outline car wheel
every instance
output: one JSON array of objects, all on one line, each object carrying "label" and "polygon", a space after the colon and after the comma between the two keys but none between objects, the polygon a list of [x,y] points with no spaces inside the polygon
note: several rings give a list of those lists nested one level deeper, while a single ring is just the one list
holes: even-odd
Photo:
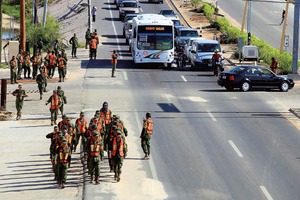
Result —
[{"label": "car wheel", "polygon": [[234,89],[234,88],[229,86],[225,86],[226,90],[231,91],[235,90]]},{"label": "car wheel", "polygon": [[283,81],[280,85],[280,90],[284,92],[287,92],[289,89],[289,84],[285,81]]},{"label": "car wheel", "polygon": [[245,81],[243,83],[242,81],[241,88],[240,89],[245,92],[250,90],[251,86],[249,82]]}]

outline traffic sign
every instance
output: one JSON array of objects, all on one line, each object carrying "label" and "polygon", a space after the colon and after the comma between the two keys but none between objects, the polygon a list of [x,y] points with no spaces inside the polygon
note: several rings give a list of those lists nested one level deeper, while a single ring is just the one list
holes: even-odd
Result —
[{"label": "traffic sign", "polygon": [[289,47],[289,35],[285,35],[284,40],[284,47]]}]

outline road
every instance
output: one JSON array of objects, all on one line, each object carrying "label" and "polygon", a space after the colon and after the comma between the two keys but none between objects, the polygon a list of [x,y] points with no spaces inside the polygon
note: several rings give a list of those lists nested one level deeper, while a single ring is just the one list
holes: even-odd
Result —
[{"label": "road", "polygon": [[[281,20],[282,12],[286,7],[286,3],[279,3],[257,2],[252,2],[251,27],[251,32],[257,37],[264,40],[268,43],[274,47],[278,49],[280,48],[280,44],[282,32],[283,25],[280,25]],[[241,24],[242,23],[245,1],[237,0],[218,0],[218,6],[232,18]],[[287,52],[292,53],[293,35],[294,9],[294,6],[290,3],[288,16],[287,20],[287,24],[286,35],[289,35],[289,47],[287,48]],[[247,23],[245,23],[245,31],[247,31]],[[280,2],[279,0],[276,1]]]},{"label": "road", "polygon": [[[133,63],[125,43],[125,39],[121,38],[122,24],[118,19],[118,14],[111,2],[98,2],[94,4],[99,8],[95,27],[101,37],[97,60],[89,60],[87,50],[78,50],[78,59],[69,59],[67,81],[61,84],[66,93],[68,100],[65,109],[66,114],[74,120],[83,110],[87,119],[91,119],[95,111],[100,109],[103,102],[107,101],[113,113],[119,115],[124,122],[129,132],[127,140],[129,147],[128,157],[124,161],[120,183],[115,182],[110,172],[106,158],[101,166],[100,185],[90,184],[87,174],[80,171],[80,156],[78,152],[74,155],[73,167],[69,170],[69,177],[65,190],[59,190],[54,182],[48,157],[49,142],[44,137],[51,129],[48,109],[40,99],[38,93],[30,94],[24,105],[22,120],[17,122],[12,119],[0,124],[0,149],[2,153],[0,161],[0,196],[6,199],[18,198],[23,199],[152,199],[196,199],[244,199],[300,199],[300,193],[298,187],[300,183],[299,169],[300,121],[287,110],[298,107],[300,86],[296,85],[294,89],[286,93],[274,91],[229,92],[217,85],[216,79],[211,72],[164,70],[158,65],[137,66]],[[147,161],[142,160],[143,154],[141,149],[139,136],[144,115],[148,111],[152,113],[154,121],[154,133],[151,143],[151,158]],[[115,78],[111,78],[110,54],[113,49],[119,50],[121,56],[119,60]],[[157,12],[167,4],[150,4],[141,2],[143,12]],[[14,110],[14,98],[9,94],[7,103],[9,110]],[[36,84],[28,83],[23,87],[31,90],[36,88]],[[21,150],[12,147],[15,141],[20,141]],[[58,83],[51,83],[47,87],[51,90],[57,87]],[[17,86],[9,85],[9,92]],[[51,95],[46,92],[44,100]],[[80,193],[84,183],[82,198]],[[83,182],[80,175],[84,176]]]}]

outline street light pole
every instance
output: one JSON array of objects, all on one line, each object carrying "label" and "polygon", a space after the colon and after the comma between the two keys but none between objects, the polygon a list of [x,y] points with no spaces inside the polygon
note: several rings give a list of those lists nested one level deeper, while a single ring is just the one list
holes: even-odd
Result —
[{"label": "street light pole", "polygon": [[[247,21],[247,30],[248,34],[250,33],[251,35],[251,8],[252,0],[249,0],[248,2],[248,6]],[[250,40],[251,37],[248,37],[248,43],[247,41],[248,45],[250,45],[251,41]]]},{"label": "street light pole", "polygon": [[1,38],[0,43],[0,65],[2,62],[2,6],[3,0],[0,0],[0,34]]},{"label": "street light pole", "polygon": [[293,39],[293,45],[292,68],[292,74],[298,74],[298,50],[299,46],[298,42],[299,36],[299,8],[300,0],[295,0],[294,9],[294,22]]},{"label": "street light pole", "polygon": [[20,0],[20,49],[22,49],[25,53],[26,49],[26,34],[25,17],[25,0]]}]

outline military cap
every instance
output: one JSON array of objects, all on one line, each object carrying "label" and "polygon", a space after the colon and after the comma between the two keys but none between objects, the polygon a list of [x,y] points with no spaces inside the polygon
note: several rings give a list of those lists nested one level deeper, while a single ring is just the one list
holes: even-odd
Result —
[{"label": "military cap", "polygon": [[116,131],[118,135],[121,135],[122,133],[122,131],[120,130],[118,130]]},{"label": "military cap", "polygon": [[69,120],[71,119],[67,116],[65,116],[66,121],[67,120]]},{"label": "military cap", "polygon": [[53,90],[53,93],[57,93],[57,90]]},{"label": "military cap", "polygon": [[95,113],[100,113],[100,110],[96,110]]},{"label": "military cap", "polygon": [[91,128],[97,128],[97,125],[93,123],[91,126]]},{"label": "military cap", "polygon": [[95,130],[91,133],[94,135],[98,135],[98,131],[96,130]]},{"label": "military cap", "polygon": [[84,115],[84,112],[80,112],[80,115]]},{"label": "military cap", "polygon": [[57,89],[61,89],[61,86],[58,86]]},{"label": "military cap", "polygon": [[56,126],[54,126],[54,129],[58,129],[58,127]]},{"label": "military cap", "polygon": [[63,49],[61,49],[61,51],[66,51]]},{"label": "military cap", "polygon": [[103,102],[103,107],[104,105],[108,105],[108,104],[105,100],[105,102]]},{"label": "military cap", "polygon": [[121,118],[117,115],[115,115],[115,119],[119,119]]},{"label": "military cap", "polygon": [[67,126],[65,125],[63,125],[62,129],[67,130]]},{"label": "military cap", "polygon": [[63,138],[62,141],[64,143],[68,142],[67,141],[66,138]]},{"label": "military cap", "polygon": [[60,131],[59,130],[58,135],[62,135],[62,132]]},{"label": "military cap", "polygon": [[66,118],[67,117],[64,113],[62,116],[62,118]]},{"label": "military cap", "polygon": [[147,112],[146,115],[146,117],[151,117],[151,113],[149,112]]}]

